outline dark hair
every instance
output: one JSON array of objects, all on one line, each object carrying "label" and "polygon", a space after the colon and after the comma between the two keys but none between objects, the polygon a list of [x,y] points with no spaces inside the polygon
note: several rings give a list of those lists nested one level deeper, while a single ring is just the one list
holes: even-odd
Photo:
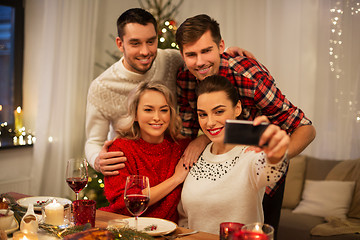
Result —
[{"label": "dark hair", "polygon": [[224,91],[228,97],[232,102],[235,107],[239,100],[239,95],[237,90],[229,80],[225,77],[217,75],[213,75],[205,78],[204,80],[200,81],[200,82],[196,89],[196,94],[198,98],[201,94],[215,92]]},{"label": "dark hair", "polygon": [[190,18],[187,18],[180,26],[177,30],[176,35],[176,41],[181,52],[183,49],[183,45],[186,44],[191,43],[200,39],[203,34],[209,30],[210,30],[213,40],[218,46],[222,38],[221,37],[219,25],[216,21],[205,14],[201,14]]},{"label": "dark hair", "polygon": [[124,28],[126,24],[131,23],[137,23],[145,26],[149,23],[153,24],[156,34],[157,32],[157,23],[155,19],[152,14],[145,10],[140,8],[133,8],[126,11],[122,14],[121,14],[117,20],[117,27],[118,35],[122,40],[125,33]]}]

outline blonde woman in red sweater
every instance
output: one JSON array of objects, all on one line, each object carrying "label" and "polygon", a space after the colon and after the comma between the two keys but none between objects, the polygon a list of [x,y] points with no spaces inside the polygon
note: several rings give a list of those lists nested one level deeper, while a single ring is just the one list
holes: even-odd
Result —
[{"label": "blonde woman in red sweater", "polygon": [[174,222],[178,221],[177,205],[179,201],[181,193],[181,186],[188,173],[188,169],[184,169],[181,157],[190,140],[188,139],[179,139],[181,126],[181,121],[176,112],[175,105],[175,98],[168,88],[159,82],[143,82],[133,91],[129,97],[128,104],[128,120],[126,126],[121,126],[117,129],[118,137],[109,148],[109,152],[114,151],[122,151],[127,158],[124,170],[119,171],[119,175],[105,177],[105,193],[110,205],[102,210],[104,210],[131,216],[125,206],[124,199],[125,180],[128,175],[143,175],[149,177],[151,190],[150,191],[150,202],[149,207],[141,216],[161,218],[170,220]]}]

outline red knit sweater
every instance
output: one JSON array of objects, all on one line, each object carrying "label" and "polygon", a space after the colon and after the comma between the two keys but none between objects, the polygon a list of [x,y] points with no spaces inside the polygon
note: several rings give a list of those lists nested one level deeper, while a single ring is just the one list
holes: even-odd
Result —
[{"label": "red knit sweater", "polygon": [[[188,139],[184,140],[180,140],[176,143],[168,137],[165,137],[163,142],[159,144],[151,144],[146,142],[142,139],[137,140],[119,139],[115,140],[113,144],[109,147],[109,151],[123,151],[127,159],[124,169],[121,169],[119,175],[105,177],[105,194],[110,204],[109,207],[103,208],[102,210],[113,212],[125,215],[132,216],[126,208],[124,201],[124,193],[126,177],[130,175],[143,175],[149,177],[150,187],[156,186],[173,175],[177,163],[186,147],[189,143]],[[175,222],[179,221],[178,220],[177,206],[181,195],[181,189],[181,184],[161,200],[148,208],[141,216],[153,217],[165,219]]]}]

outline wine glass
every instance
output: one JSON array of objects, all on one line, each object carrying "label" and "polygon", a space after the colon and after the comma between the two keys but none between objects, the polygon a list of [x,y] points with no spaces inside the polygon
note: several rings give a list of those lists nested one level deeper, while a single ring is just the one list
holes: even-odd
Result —
[{"label": "wine glass", "polygon": [[145,176],[137,175],[131,175],[127,177],[125,187],[124,198],[125,204],[128,210],[135,218],[135,222],[136,230],[138,230],[138,217],[147,209],[150,199],[150,189],[149,178]]},{"label": "wine glass", "polygon": [[66,176],[66,181],[70,187],[75,193],[76,195],[76,200],[78,200],[78,194],[86,185],[88,181],[88,174],[87,163],[85,159],[81,158],[82,159],[70,159],[67,161]]}]

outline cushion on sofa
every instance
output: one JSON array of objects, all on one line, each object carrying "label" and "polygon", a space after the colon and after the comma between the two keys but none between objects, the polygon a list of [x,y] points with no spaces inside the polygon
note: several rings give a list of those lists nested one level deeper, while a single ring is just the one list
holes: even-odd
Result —
[{"label": "cushion on sofa", "polygon": [[288,172],[286,177],[286,181],[283,200],[282,207],[286,208],[290,208],[292,209],[296,207],[300,201],[301,199],[302,190],[304,182],[305,169],[306,165],[306,156],[304,155],[300,155],[291,159],[290,162]]},{"label": "cushion on sofa", "polygon": [[342,161],[320,159],[308,156],[307,155],[307,160],[305,174],[305,179],[312,180],[324,180],[329,172],[338,164]]},{"label": "cushion on sofa", "polygon": [[353,197],[351,205],[348,213],[348,217],[355,218],[359,218],[360,220],[360,159],[356,159],[358,160],[347,160],[335,166],[328,174],[326,178],[326,180],[334,180],[351,181],[355,181],[356,183]]},{"label": "cushion on sofa", "polygon": [[335,235],[352,234],[360,233],[360,219],[353,218],[343,219],[338,218],[334,217],[327,217],[326,219],[325,217],[326,223],[316,225],[315,227],[311,229],[311,235],[322,236],[331,236]]},{"label": "cushion on sofa", "polygon": [[[293,209],[288,209],[287,206],[290,206],[286,200],[289,200],[288,195],[289,191],[286,191],[287,185],[291,185],[291,169],[295,171],[296,165],[291,163],[294,158],[290,160],[289,171],[286,180],[284,196],[284,203],[289,205],[282,207],[278,235],[278,240],[332,240],[360,240],[360,235],[359,233],[335,235],[331,236],[315,236],[310,234],[311,229],[313,229],[317,226],[322,226],[325,222],[323,217],[314,216],[306,214],[293,213]],[[346,178],[342,179],[338,177],[334,178],[333,174],[339,175],[337,173],[343,174],[343,170],[335,168],[336,165],[342,167],[339,163],[344,162],[337,160],[324,160],[312,157],[305,156],[305,170],[304,179],[315,180],[319,180],[356,181]],[[360,194],[360,184],[358,181],[355,187],[356,189],[353,195],[353,201],[349,210],[348,217],[356,201],[358,209],[360,207],[359,200],[355,200]],[[357,176],[359,176],[360,169],[357,168],[352,171]],[[356,212],[357,208],[355,206],[355,212],[360,214],[360,210]],[[301,154],[299,157],[304,157]],[[330,172],[337,171],[334,173]]]},{"label": "cushion on sofa", "polygon": [[347,214],[351,203],[355,185],[355,182],[335,181],[320,181],[306,180],[302,196],[302,199],[297,207],[293,211],[293,213],[299,213],[322,217],[333,216],[341,218],[346,218],[346,214]]}]

